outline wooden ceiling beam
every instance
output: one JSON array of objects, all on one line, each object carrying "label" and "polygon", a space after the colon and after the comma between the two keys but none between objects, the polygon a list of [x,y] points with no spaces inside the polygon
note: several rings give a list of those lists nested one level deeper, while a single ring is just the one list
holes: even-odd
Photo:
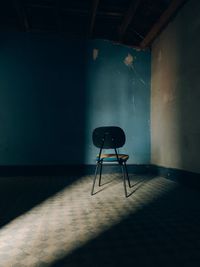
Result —
[{"label": "wooden ceiling beam", "polygon": [[[77,15],[81,15],[88,16],[89,11],[86,9],[74,8],[70,8],[62,7],[62,9],[60,8],[63,12],[70,13]],[[119,18],[123,17],[123,13],[118,11],[98,11],[98,16],[104,16],[115,17]],[[54,8],[54,6],[45,4],[29,3],[25,5],[27,6],[25,7],[30,8],[35,8],[50,9]]]},{"label": "wooden ceiling beam", "polygon": [[162,29],[166,26],[169,21],[178,10],[187,0],[173,0],[169,6],[163,13],[159,19],[154,25],[144,38],[142,42],[140,43],[140,47],[143,49],[148,48],[146,47],[150,46],[153,41],[158,35]]},{"label": "wooden ceiling beam", "polygon": [[135,15],[139,5],[141,2],[141,0],[132,0],[132,1],[128,9],[120,26],[119,30],[119,34],[120,40],[122,40],[129,25],[133,19]]},{"label": "wooden ceiling beam", "polygon": [[23,30],[23,31],[27,31],[27,32],[30,30],[30,26],[27,15],[25,9],[22,4],[21,0],[14,0],[14,3],[18,18],[19,18],[20,23]]},{"label": "wooden ceiling beam", "polygon": [[93,37],[92,36],[94,29],[95,22],[97,11],[97,10],[99,3],[100,0],[93,0],[93,2],[91,14],[91,18],[89,28],[89,37]]}]

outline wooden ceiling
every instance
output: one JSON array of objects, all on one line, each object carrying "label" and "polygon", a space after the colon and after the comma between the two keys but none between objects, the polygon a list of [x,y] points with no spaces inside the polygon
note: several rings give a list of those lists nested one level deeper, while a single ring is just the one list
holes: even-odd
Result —
[{"label": "wooden ceiling", "polygon": [[70,37],[87,38],[94,38],[105,39],[135,47],[144,49],[151,46],[152,42],[160,32],[175,15],[187,0],[69,0],[0,0],[0,31],[7,31],[44,32],[65,34]]}]

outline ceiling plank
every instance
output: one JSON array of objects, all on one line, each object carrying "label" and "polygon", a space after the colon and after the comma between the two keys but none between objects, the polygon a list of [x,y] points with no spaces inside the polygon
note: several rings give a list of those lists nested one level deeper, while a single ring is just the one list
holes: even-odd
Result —
[{"label": "ceiling plank", "polygon": [[[88,16],[89,11],[87,10],[89,9],[77,8],[71,8],[61,7],[63,8],[59,8],[64,12],[69,13],[77,15],[81,15]],[[123,13],[122,12],[110,11],[98,11],[98,16],[103,16],[114,17],[121,18],[123,17]],[[54,8],[54,6],[45,4],[31,3],[27,3],[26,6],[28,8],[35,8],[50,9]]]},{"label": "ceiling plank", "polygon": [[140,47],[143,49],[148,47],[149,46],[150,46],[153,41],[158,35],[163,28],[164,27],[166,26],[170,19],[187,0],[173,0],[169,6],[163,13],[159,19],[154,25],[144,38],[142,42],[140,43]]},{"label": "ceiling plank", "polygon": [[120,26],[119,30],[119,34],[120,40],[122,40],[129,25],[133,19],[136,13],[138,7],[141,2],[141,0],[132,0],[132,1],[128,9]]},{"label": "ceiling plank", "polygon": [[20,23],[23,30],[23,31],[27,31],[27,33],[30,29],[30,26],[26,12],[24,6],[22,4],[21,0],[14,0],[14,3],[18,18],[19,18]]},{"label": "ceiling plank", "polygon": [[91,19],[89,29],[89,37],[93,37],[92,36],[94,29],[95,20],[97,12],[97,10],[99,3],[100,0],[93,0],[92,10],[91,15]]}]

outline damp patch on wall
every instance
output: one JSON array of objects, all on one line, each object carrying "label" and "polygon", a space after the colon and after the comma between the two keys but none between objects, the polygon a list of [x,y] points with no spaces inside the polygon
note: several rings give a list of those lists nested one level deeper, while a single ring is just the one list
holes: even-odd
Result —
[{"label": "damp patch on wall", "polygon": [[99,50],[96,48],[94,48],[93,51],[93,59],[94,61],[98,58]]},{"label": "damp patch on wall", "polygon": [[162,52],[163,51],[159,50],[158,59],[159,63],[162,59]]}]

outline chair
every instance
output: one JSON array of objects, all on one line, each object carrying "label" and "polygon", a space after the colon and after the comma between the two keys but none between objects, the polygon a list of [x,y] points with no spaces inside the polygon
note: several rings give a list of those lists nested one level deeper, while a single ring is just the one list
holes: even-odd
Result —
[{"label": "chair", "polygon": [[[124,154],[118,154],[117,149],[121,147],[125,144],[125,140],[126,140],[124,131],[119,127],[113,126],[107,126],[105,127],[99,127],[95,129],[94,129],[92,137],[93,141],[93,143],[96,147],[100,148],[99,153],[96,158],[96,165],[95,174],[94,176],[92,188],[91,195],[94,195],[95,182],[96,182],[98,171],[100,167],[99,177],[99,181],[98,185],[101,186],[102,167],[104,162],[109,163],[118,163],[121,167],[122,172],[123,176],[123,181],[125,193],[125,196],[128,197],[126,185],[126,180],[127,178],[128,182],[129,189],[131,186],[130,181],[127,169],[126,163],[129,157],[128,155]],[[115,154],[102,154],[102,149],[114,149]]]}]

